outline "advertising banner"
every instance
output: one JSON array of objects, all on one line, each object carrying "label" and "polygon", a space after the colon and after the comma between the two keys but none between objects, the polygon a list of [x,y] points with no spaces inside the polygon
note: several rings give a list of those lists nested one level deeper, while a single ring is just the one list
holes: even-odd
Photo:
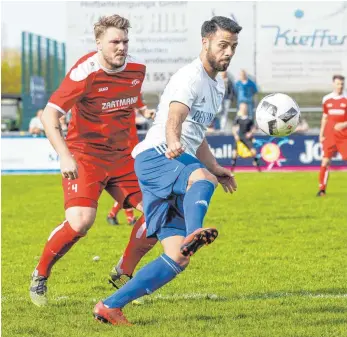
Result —
[{"label": "advertising banner", "polygon": [[[317,136],[311,136],[293,135],[293,136],[281,138],[273,138],[262,136],[257,137],[254,146],[257,150],[262,169],[267,171],[276,170],[284,171],[289,170],[295,170],[299,171],[317,169],[320,167],[322,156],[321,146]],[[59,158],[47,138],[41,137],[5,137],[2,137],[2,154],[1,161],[3,174],[18,173],[57,173],[60,171]],[[227,167],[231,166],[231,161],[234,141],[232,136],[222,135],[206,136],[211,149],[220,164]],[[237,162],[237,169],[252,169],[252,158],[240,158]],[[342,161],[341,156],[338,155],[332,159],[332,168],[347,168],[346,163]],[[141,140],[144,136],[140,135]]]},{"label": "advertising banner", "polygon": [[2,172],[3,174],[10,173],[41,173],[52,172],[50,173],[60,172],[59,158],[57,154],[47,138],[43,137],[37,137],[27,136],[23,137],[17,136],[13,137],[9,136],[7,137],[1,136],[2,147],[1,160]]},{"label": "advertising banner", "polygon": [[229,69],[234,76],[238,76],[240,69],[245,69],[252,74],[254,73],[254,37],[253,2],[207,2],[175,1],[129,2],[125,1],[115,2],[91,1],[93,2],[67,2],[68,27],[67,42],[67,70],[85,53],[96,50],[93,28],[100,16],[118,14],[123,16],[130,20],[131,28],[129,32],[129,54],[136,56],[143,60],[147,67],[147,73],[143,88],[144,91],[161,92],[164,88],[172,74],[182,67],[197,58],[201,49],[201,24],[216,15],[227,16],[237,21],[243,28],[237,52]]},{"label": "advertising banner", "polygon": [[256,57],[257,81],[262,91],[268,92],[275,91],[299,92],[304,91],[330,91],[333,74],[347,74],[347,2],[297,2],[287,1],[285,2],[256,2],[256,21],[257,25],[256,34]]}]

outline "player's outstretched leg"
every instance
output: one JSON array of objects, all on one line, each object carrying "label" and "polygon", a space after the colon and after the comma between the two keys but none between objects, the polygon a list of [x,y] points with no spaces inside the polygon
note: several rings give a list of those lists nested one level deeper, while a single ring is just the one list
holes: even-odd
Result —
[{"label": "player's outstretched leg", "polygon": [[111,225],[118,225],[119,223],[118,218],[117,220],[117,215],[122,207],[121,207],[120,203],[117,202],[119,201],[115,201],[113,206],[107,216],[107,222]]},{"label": "player's outstretched leg", "polygon": [[85,236],[88,230],[92,225],[94,221],[96,213],[96,208],[90,207],[77,207],[71,207],[66,210],[66,215],[67,219],[60,225],[52,231],[45,246],[38,264],[33,273],[30,288],[30,297],[33,303],[38,306],[44,306],[48,304],[47,295],[47,280],[55,263],[66,254],[81,237]]},{"label": "player's outstretched leg", "polygon": [[204,218],[208,209],[211,198],[218,183],[217,178],[205,169],[200,168],[194,171],[190,176],[188,183],[188,189],[185,195],[183,203],[184,215],[187,233],[186,232],[186,237],[181,247],[181,253],[185,256],[191,256],[204,245],[207,245],[213,242],[218,235],[218,231],[214,228],[202,228]]},{"label": "player's outstretched leg", "polygon": [[232,154],[231,169],[233,171],[234,171],[236,166],[237,160],[237,151],[235,150],[233,150]]},{"label": "player's outstretched leg", "polygon": [[71,249],[71,247],[85,234],[78,233],[72,228],[66,219],[62,224],[55,228],[50,235],[44,249],[39,262],[32,275],[32,279],[30,287],[30,296],[33,303],[38,306],[43,306],[48,304],[47,296],[47,280],[51,273],[51,269],[56,262]]},{"label": "player's outstretched leg", "polygon": [[256,150],[253,147],[251,150],[251,153],[253,157],[253,163],[252,161],[253,166],[257,168],[258,172],[261,172],[260,164],[259,159],[257,156]]},{"label": "player's outstretched leg", "polygon": [[179,250],[184,238],[181,236],[171,236],[162,240],[165,253],[155,260],[140,269],[130,281],[125,284],[122,288],[105,300],[96,305],[93,312],[95,318],[104,323],[110,323],[114,325],[124,325],[129,323],[121,312],[122,308],[133,300],[152,293],[172,280],[185,269],[189,262],[189,258],[182,255]]},{"label": "player's outstretched leg", "polygon": [[325,196],[326,195],[326,191],[329,175],[329,171],[330,159],[324,157],[320,168],[319,179],[319,190],[316,196],[319,197]]},{"label": "player's outstretched leg", "polygon": [[115,287],[119,289],[128,281],[130,280],[135,269],[137,265],[143,256],[156,244],[157,240],[156,238],[146,238],[146,225],[144,215],[142,215],[136,222],[132,230],[130,238],[127,246],[124,252],[117,265],[112,268],[110,275],[110,283]]},{"label": "player's outstretched leg", "polygon": [[124,209],[125,215],[126,215],[127,221],[129,225],[133,225],[135,224],[137,220],[135,216],[134,217],[134,212],[133,208],[126,208],[128,209]]}]

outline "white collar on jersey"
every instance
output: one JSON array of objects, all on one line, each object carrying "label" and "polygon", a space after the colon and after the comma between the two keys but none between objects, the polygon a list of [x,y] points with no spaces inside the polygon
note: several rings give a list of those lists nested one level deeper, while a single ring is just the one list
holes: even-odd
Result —
[{"label": "white collar on jersey", "polygon": [[102,66],[100,62],[99,61],[99,53],[98,51],[95,55],[95,59],[96,61],[99,65],[101,69],[107,73],[112,74],[117,73],[122,71],[126,68],[127,64],[127,57],[126,57],[124,65],[122,67],[112,70],[106,68]]}]

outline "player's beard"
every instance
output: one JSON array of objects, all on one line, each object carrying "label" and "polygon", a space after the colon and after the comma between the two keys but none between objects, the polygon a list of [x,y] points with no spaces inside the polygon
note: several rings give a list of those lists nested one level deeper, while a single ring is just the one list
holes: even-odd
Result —
[{"label": "player's beard", "polygon": [[114,61],[114,58],[110,57],[107,55],[103,53],[102,54],[102,55],[106,63],[113,69],[117,69],[123,66],[125,62],[126,55],[124,55],[123,61]]},{"label": "player's beard", "polygon": [[219,63],[216,58],[213,54],[211,48],[211,46],[209,46],[209,47],[206,54],[206,58],[210,65],[214,70],[219,72],[227,70],[228,67],[230,63],[230,59],[229,62],[222,64]]}]

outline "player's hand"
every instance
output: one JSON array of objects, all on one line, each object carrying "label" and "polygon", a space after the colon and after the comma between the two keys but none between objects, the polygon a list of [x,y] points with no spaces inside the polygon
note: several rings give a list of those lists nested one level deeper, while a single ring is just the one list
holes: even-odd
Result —
[{"label": "player's hand", "polygon": [[249,139],[252,137],[252,133],[251,132],[247,132],[246,134],[246,138]]},{"label": "player's hand", "polygon": [[336,123],[334,127],[334,128],[336,131],[340,131],[344,129],[346,127],[345,123],[341,122],[340,123]]},{"label": "player's hand", "polygon": [[66,155],[62,156],[61,155],[60,162],[61,173],[63,177],[69,179],[69,180],[73,180],[78,178],[78,169],[77,164],[75,160],[71,154]]},{"label": "player's hand", "polygon": [[154,120],[156,114],[156,110],[154,109],[145,109],[144,113],[143,111],[143,116],[147,119],[152,119]]},{"label": "player's hand", "polygon": [[324,135],[320,135],[319,138],[319,142],[322,143],[323,143],[325,139]]},{"label": "player's hand", "polygon": [[218,165],[213,171],[212,173],[216,176],[218,181],[222,186],[225,192],[228,193],[232,193],[236,191],[237,189],[237,184],[234,176],[232,172],[228,169]]},{"label": "player's hand", "polygon": [[168,144],[168,148],[165,154],[165,156],[169,159],[173,159],[179,156],[185,151],[185,147],[179,142],[175,142],[171,144]]},{"label": "player's hand", "polygon": [[236,142],[238,142],[240,139],[241,138],[237,135],[234,136]]}]

